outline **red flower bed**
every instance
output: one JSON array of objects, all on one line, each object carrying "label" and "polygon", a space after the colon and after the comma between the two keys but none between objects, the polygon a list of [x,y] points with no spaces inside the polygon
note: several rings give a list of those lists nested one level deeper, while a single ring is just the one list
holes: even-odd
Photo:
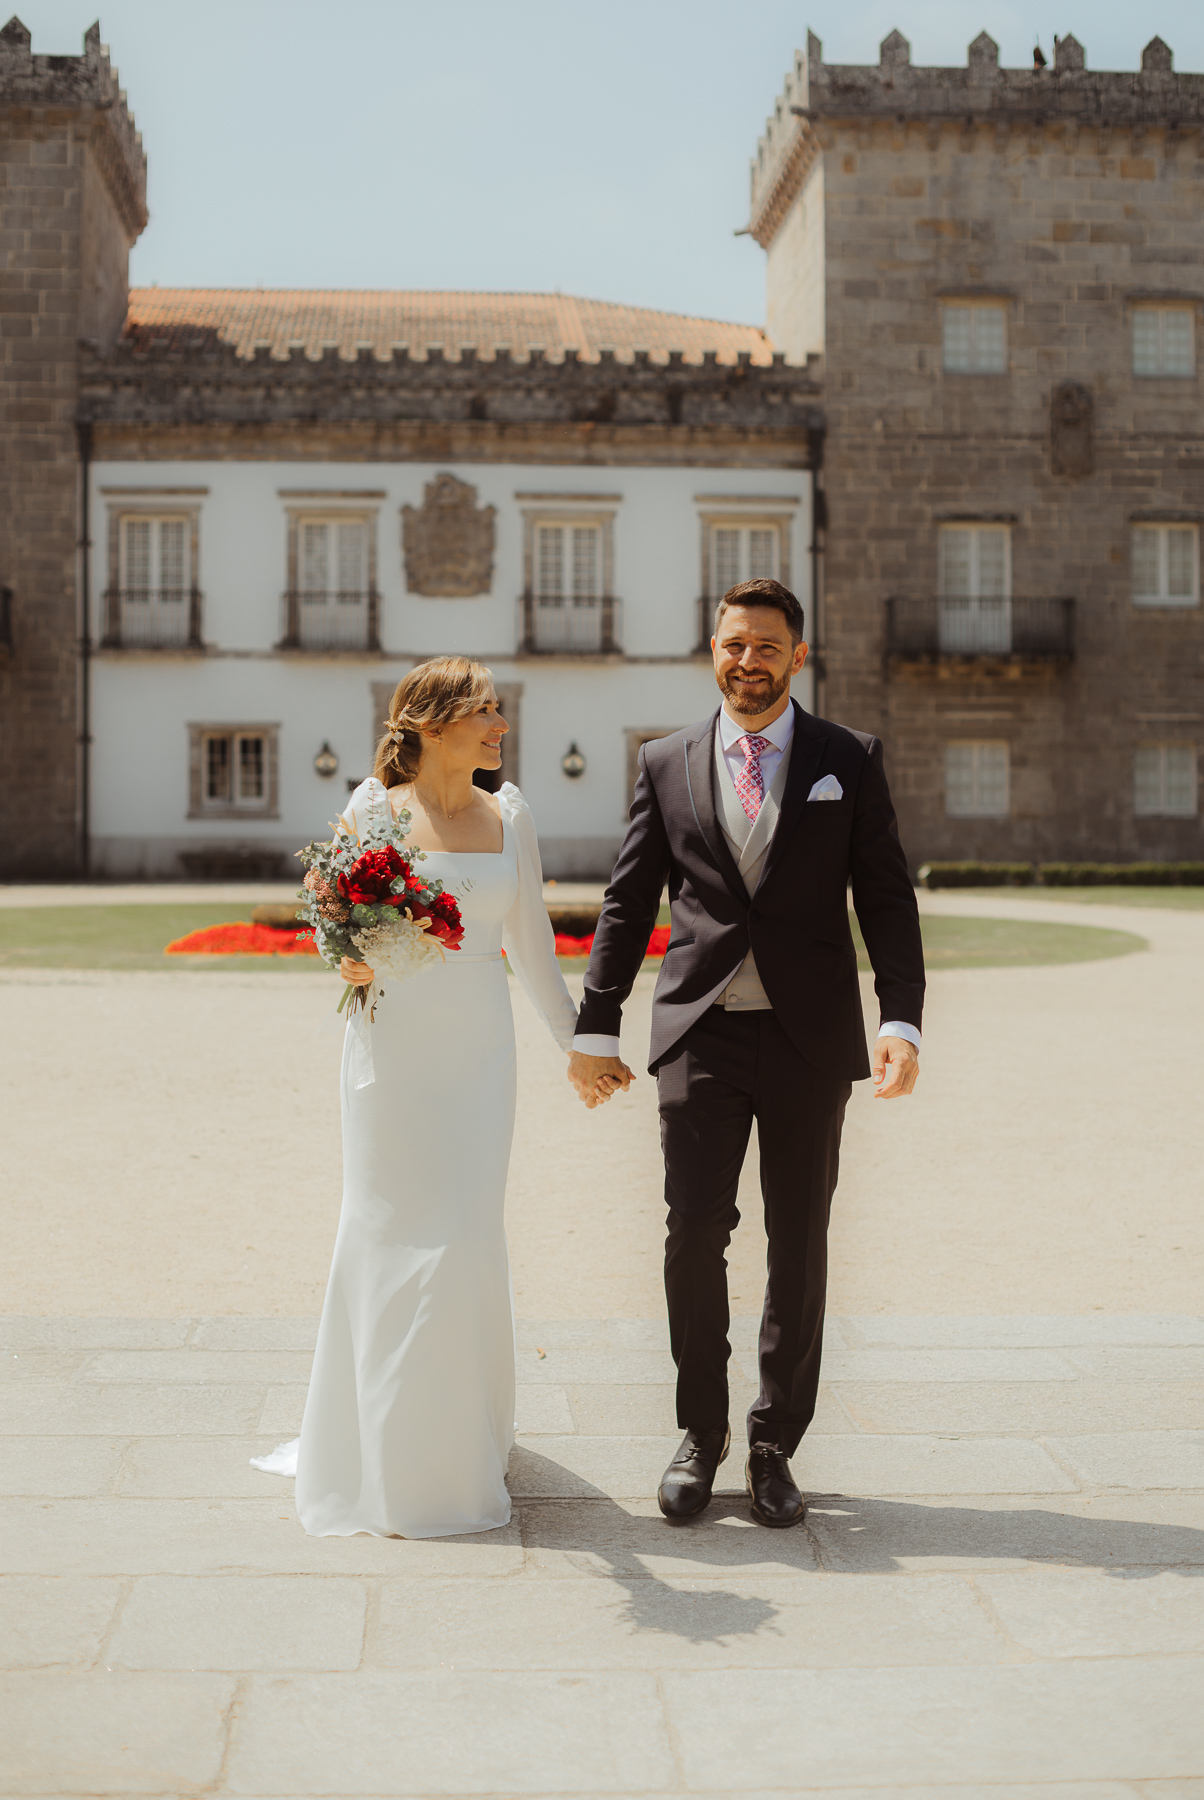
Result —
[{"label": "red flower bed", "polygon": [[[593,935],[577,938],[557,934],[555,941],[557,955],[571,957],[588,957],[592,949]],[[663,956],[670,940],[670,926],[656,926],[652,930],[646,954],[653,957]]]},{"label": "red flower bed", "polygon": [[198,955],[317,955],[312,931],[299,938],[294,928],[280,929],[244,921],[239,921],[206,927],[188,934],[165,947],[165,954]]}]

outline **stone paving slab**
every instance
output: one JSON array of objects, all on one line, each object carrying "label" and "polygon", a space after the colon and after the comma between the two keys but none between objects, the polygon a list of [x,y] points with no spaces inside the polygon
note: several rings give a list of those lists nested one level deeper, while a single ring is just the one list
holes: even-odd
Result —
[{"label": "stone paving slab", "polygon": [[1109,1346],[1204,1346],[1204,1317],[1101,1313],[1077,1315],[948,1315],[918,1316],[890,1315],[845,1317],[839,1322],[850,1347],[920,1348],[925,1347],[1032,1347],[1041,1348],[1101,1345]]},{"label": "stone paving slab", "polygon": [[1123,1487],[1141,1490],[1204,1488],[1204,1431],[1148,1431],[1063,1437],[1051,1441],[1051,1448],[1070,1466],[1085,1484],[1095,1487]]},{"label": "stone paving slab", "polygon": [[292,1577],[159,1577],[135,1581],[104,1654],[108,1667],[201,1671],[354,1670],[362,1661],[368,1590],[364,1581],[335,1578],[300,1581]]},{"label": "stone paving slab", "polygon": [[16,1669],[93,1664],[127,1583],[123,1579],[90,1577],[48,1579],[38,1576],[0,1576],[0,1667]]},{"label": "stone paving slab", "polygon": [[445,1670],[419,1673],[362,1672],[353,1676],[255,1677],[248,1682],[231,1733],[225,1788],[232,1795],[324,1796],[341,1792],[363,1796],[573,1793],[595,1795],[670,1791],[678,1786],[676,1765],[656,1678],[647,1674],[462,1673]]},{"label": "stone paving slab", "polygon": [[8,1497],[46,1497],[89,1496],[111,1492],[122,1458],[123,1446],[120,1440],[106,1437],[89,1438],[37,1436],[4,1438],[0,1464],[0,1495]]},{"label": "stone paving slab", "polygon": [[965,1433],[977,1435],[1036,1435],[1092,1432],[1144,1432],[1157,1428],[1204,1429],[1204,1382],[1112,1382],[1081,1379],[1074,1382],[919,1384],[843,1382],[837,1391],[840,1403],[851,1424],[869,1433]]},{"label": "stone paving slab", "polygon": [[988,1600],[1003,1629],[1014,1642],[1038,1657],[1204,1656],[1204,1579],[1199,1568],[1173,1571],[1129,1570],[1110,1572],[1056,1569],[994,1570],[978,1572],[974,1584]]},{"label": "stone paving slab", "polygon": [[0,1676],[0,1713],[6,1721],[0,1740],[0,1791],[23,1796],[58,1791],[68,1794],[155,1795],[193,1791],[215,1781],[221,1769],[236,1682],[221,1675],[133,1674],[100,1670],[95,1673],[54,1672],[12,1673]]},{"label": "stone paving slab", "polygon": [[106,1436],[152,1435],[161,1433],[204,1432],[219,1434],[255,1431],[264,1404],[263,1386],[207,1387],[201,1383],[158,1384],[140,1382],[131,1384],[102,1383],[8,1384],[0,1386],[0,1434]]},{"label": "stone paving slab", "polygon": [[780,1787],[973,1781],[996,1786],[1012,1781],[1120,1779],[1179,1775],[1204,1755],[1204,1726],[1197,1699],[1204,1686],[1204,1663],[1191,1659],[1160,1658],[981,1669],[743,1671],[668,1673],[662,1679],[667,1715],[674,1728],[685,1787]]}]

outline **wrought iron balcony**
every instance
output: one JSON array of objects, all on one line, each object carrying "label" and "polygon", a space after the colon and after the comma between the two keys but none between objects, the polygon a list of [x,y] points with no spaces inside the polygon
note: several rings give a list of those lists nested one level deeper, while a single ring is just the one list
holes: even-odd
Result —
[{"label": "wrought iron balcony", "polygon": [[376,652],[380,650],[379,625],[379,595],[373,590],[341,592],[330,591],[292,590],[281,596],[281,637],[277,647],[283,650],[322,652],[341,650]]},{"label": "wrought iron balcony", "polygon": [[525,655],[621,655],[621,601],[614,596],[526,595],[519,602],[519,653]]},{"label": "wrought iron balcony", "polygon": [[201,593],[194,588],[141,588],[109,589],[103,596],[103,624],[101,647],[105,649],[138,649],[202,648],[201,629]]},{"label": "wrought iron balcony", "polygon": [[889,598],[886,603],[886,657],[901,662],[944,662],[952,660],[1065,662],[1074,656],[1074,599],[1012,597],[1006,598]]}]

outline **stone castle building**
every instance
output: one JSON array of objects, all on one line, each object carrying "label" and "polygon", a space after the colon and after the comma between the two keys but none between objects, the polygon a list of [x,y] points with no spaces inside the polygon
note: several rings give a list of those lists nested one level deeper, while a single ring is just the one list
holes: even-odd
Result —
[{"label": "stone castle building", "polygon": [[532,800],[550,874],[606,874],[622,831],[639,742],[697,718],[714,704],[706,625],[717,593],[750,573],[785,578],[804,600],[814,653],[797,695],[826,715],[882,733],[911,857],[1199,857],[1197,751],[1204,729],[1199,530],[1203,510],[1198,343],[1204,290],[1204,77],[1178,75],[1157,38],[1134,74],[1095,74],[1068,37],[1048,70],[1004,71],[984,34],[961,69],[916,69],[896,32],[875,67],[826,67],[816,38],[797,59],[753,165],[750,231],[768,254],[767,330],[548,295],[127,290],[127,254],[145,223],[145,156],[95,29],[78,57],[38,56],[17,19],[0,32],[0,839],[5,875],[284,873],[291,848],[323,828],[345,783],[365,774],[391,686],[422,656],[459,649],[491,662],[510,723],[506,769]]},{"label": "stone castle building", "polygon": [[884,736],[904,840],[914,857],[1116,860],[1201,857],[1196,768],[1204,731],[1204,617],[1200,603],[1199,536],[1204,510],[1204,417],[1201,406],[1201,308],[1204,303],[1204,76],[1174,74],[1170,50],[1155,37],[1137,73],[1094,73],[1073,37],[1058,41],[1053,67],[1007,71],[985,32],[970,45],[966,68],[913,68],[906,40],[895,31],[883,42],[877,67],[826,66],[814,35],[798,58],[753,162],[751,229],[768,256],[768,335],[792,364],[822,354],[827,519],[818,710]]}]

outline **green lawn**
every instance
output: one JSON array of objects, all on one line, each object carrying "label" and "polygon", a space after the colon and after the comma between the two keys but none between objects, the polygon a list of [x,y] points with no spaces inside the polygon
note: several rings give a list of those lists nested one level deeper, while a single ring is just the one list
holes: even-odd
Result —
[{"label": "green lawn", "polygon": [[218,901],[210,904],[138,904],[88,907],[0,908],[0,966],[147,970],[259,968],[325,970],[317,957],[164,956],[164,945],[192,931],[211,925],[250,919],[252,907]]},{"label": "green lawn", "polygon": [[[0,909],[0,966],[91,969],[278,969],[325,973],[323,965],[313,957],[165,957],[165,944],[203,926],[250,917],[250,907],[216,903]],[[1133,933],[1074,925],[928,915],[921,921],[927,960],[931,969],[1047,965],[1109,958],[1145,949],[1145,940]],[[861,968],[869,966],[859,934],[854,930]],[[583,969],[585,960],[564,958],[565,969]],[[1150,890],[1161,894],[1191,890]]]},{"label": "green lawn", "polygon": [[943,897],[969,897],[1023,899],[1093,905],[1112,905],[1204,911],[1204,886],[1139,886],[1117,885],[1094,887],[993,887],[938,890]]}]

